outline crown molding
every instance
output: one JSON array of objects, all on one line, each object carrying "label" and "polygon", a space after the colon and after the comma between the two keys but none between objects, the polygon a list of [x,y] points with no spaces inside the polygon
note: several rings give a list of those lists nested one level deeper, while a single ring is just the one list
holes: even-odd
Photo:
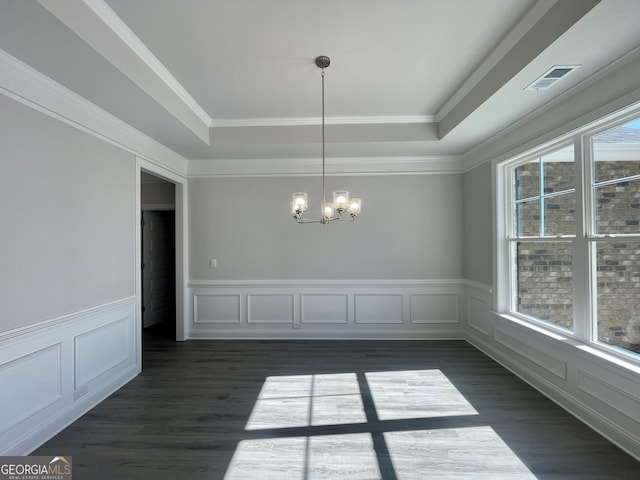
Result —
[{"label": "crown molding", "polygon": [[[327,171],[327,176],[433,174],[462,173],[463,169],[462,157],[456,156],[410,157],[368,157],[334,158],[326,159]],[[291,176],[317,176],[321,174],[320,165],[318,158],[291,158],[287,159],[203,159],[189,160],[187,178],[228,177]]]},{"label": "crown molding", "polygon": [[[188,160],[33,68],[0,49],[0,93],[67,124],[128,151],[181,177],[297,176],[319,175],[318,158],[285,159],[248,159]],[[462,160],[460,156],[434,156],[408,157],[360,157],[327,159],[327,165],[331,171],[330,175],[388,175],[446,173],[462,173]],[[415,123],[430,117],[362,117],[372,123],[387,122],[390,118],[397,123]],[[349,117],[350,122],[361,123],[363,118]]]},{"label": "crown molding", "polygon": [[101,55],[112,65],[205,143],[210,144],[210,130],[208,124],[208,115],[203,121],[202,110],[159,61],[106,4],[103,0],[36,0],[83,41]]},{"label": "crown molding", "polygon": [[477,288],[484,289],[491,288],[491,286],[468,280],[455,278],[445,279],[430,279],[426,278],[406,279],[370,279],[357,278],[353,279],[280,279],[248,280],[243,279],[213,280],[191,279],[187,282],[187,287],[287,287],[310,286],[341,286],[352,287],[356,286],[407,287],[454,287],[461,288],[468,284]]},{"label": "crown molding", "polygon": [[111,29],[116,36],[148,66],[169,88],[182,102],[190,108],[193,112],[205,125],[210,126],[212,119],[208,114],[149,49],[111,8],[104,0],[82,0],[106,26]]},{"label": "crown molding", "polygon": [[0,49],[0,93],[45,114],[154,163],[182,177],[187,174],[187,159],[139,131],[70,90],[4,51]]},{"label": "crown molding", "polygon": [[[239,119],[228,118],[212,119],[209,126],[213,128],[220,127],[260,127],[321,125],[322,121],[322,117],[274,117],[272,118],[237,118]],[[423,116],[360,116],[338,117],[325,117],[325,125],[348,125],[371,124],[400,124],[423,123],[435,123],[435,116],[431,115]]]},{"label": "crown molding", "polygon": [[[598,84],[608,76],[624,69],[635,62],[640,62],[640,46],[630,51],[615,61],[607,65],[566,90],[543,105],[517,120],[503,130],[488,138],[462,155],[464,166],[464,172],[469,171],[500,156],[505,156],[509,157],[517,154],[516,151],[531,149],[529,142],[519,148],[505,152],[483,152],[493,144],[521,129],[563,103],[568,102],[579,93]],[[637,85],[629,91],[606,91],[611,94],[592,105],[586,107],[587,111],[580,111],[576,113],[576,119],[570,124],[563,124],[562,126],[550,125],[550,129],[540,142],[545,143],[563,135],[568,135],[574,130],[582,128],[585,123],[596,121],[598,119],[582,117],[596,110],[620,99],[624,102],[627,95],[637,89]],[[633,99],[629,100],[634,103]],[[616,108],[615,104],[612,108]]]},{"label": "crown molding", "polygon": [[498,44],[484,60],[480,64],[454,92],[436,113],[434,121],[439,122],[448,115],[455,106],[470,93],[476,86],[519,41],[553,6],[559,0],[541,0],[533,5],[530,10],[526,13]]}]

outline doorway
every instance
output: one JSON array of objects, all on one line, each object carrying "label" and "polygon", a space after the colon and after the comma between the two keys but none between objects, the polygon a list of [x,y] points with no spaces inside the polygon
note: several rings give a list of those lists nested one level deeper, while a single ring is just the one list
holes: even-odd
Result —
[{"label": "doorway", "polygon": [[153,336],[159,338],[176,340],[176,321],[177,317],[176,300],[176,241],[175,184],[142,170],[140,177],[140,249],[141,255],[140,272],[141,314],[142,338]]},{"label": "doorway", "polygon": [[175,277],[175,212],[168,210],[161,211],[155,210],[143,210],[141,214],[142,260],[141,268],[142,288],[142,329],[153,329],[154,333],[163,337],[175,338],[176,323]]}]

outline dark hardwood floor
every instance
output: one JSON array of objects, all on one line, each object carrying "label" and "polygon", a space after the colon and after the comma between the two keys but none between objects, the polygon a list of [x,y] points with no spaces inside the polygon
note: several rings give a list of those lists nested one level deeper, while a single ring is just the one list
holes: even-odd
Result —
[{"label": "dark hardwood floor", "polygon": [[324,479],[547,479],[640,479],[640,464],[464,341],[192,341],[176,343],[152,331],[145,333],[143,373],[32,454],[73,456],[74,480],[129,479],[179,480]]}]

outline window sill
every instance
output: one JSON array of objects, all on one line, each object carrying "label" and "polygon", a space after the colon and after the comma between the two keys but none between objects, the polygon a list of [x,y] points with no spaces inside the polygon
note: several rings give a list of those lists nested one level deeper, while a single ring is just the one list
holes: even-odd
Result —
[{"label": "window sill", "polygon": [[543,325],[509,314],[497,312],[491,312],[495,315],[507,321],[518,325],[534,332],[553,342],[557,342],[560,346],[574,350],[578,350],[581,354],[586,354],[590,357],[606,362],[610,367],[614,367],[617,370],[621,369],[625,372],[634,376],[640,376],[640,358],[630,358],[632,354],[626,354],[622,352],[611,351],[608,347],[593,343],[588,343],[579,339],[573,334],[569,332],[565,332],[560,329],[555,329],[551,326]]},{"label": "window sill", "polygon": [[570,340],[577,341],[575,335],[568,331],[563,330],[559,327],[555,328],[551,325],[540,322],[536,322],[535,320],[530,320],[510,314],[497,312],[491,312],[498,316],[513,323],[520,325],[543,335],[557,341],[566,341]]}]

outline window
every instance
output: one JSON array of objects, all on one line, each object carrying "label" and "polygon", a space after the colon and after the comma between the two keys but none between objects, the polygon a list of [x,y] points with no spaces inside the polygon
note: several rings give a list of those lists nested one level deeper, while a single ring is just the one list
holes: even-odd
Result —
[{"label": "window", "polygon": [[604,344],[640,353],[640,118],[589,137],[591,164],[591,215],[588,224],[590,255],[595,258],[595,304],[594,319],[597,326],[596,340]]},{"label": "window", "polygon": [[640,231],[640,118],[614,123],[613,119],[597,129],[577,133],[556,144],[498,165],[501,218],[499,237],[499,308],[504,313],[573,335],[578,339],[640,358]]},{"label": "window", "polygon": [[511,224],[512,230],[509,235],[513,276],[513,297],[512,308],[522,315],[544,321],[569,330],[573,328],[572,276],[572,240],[575,236],[575,191],[574,156],[573,144],[541,156],[513,165],[510,169]]}]

